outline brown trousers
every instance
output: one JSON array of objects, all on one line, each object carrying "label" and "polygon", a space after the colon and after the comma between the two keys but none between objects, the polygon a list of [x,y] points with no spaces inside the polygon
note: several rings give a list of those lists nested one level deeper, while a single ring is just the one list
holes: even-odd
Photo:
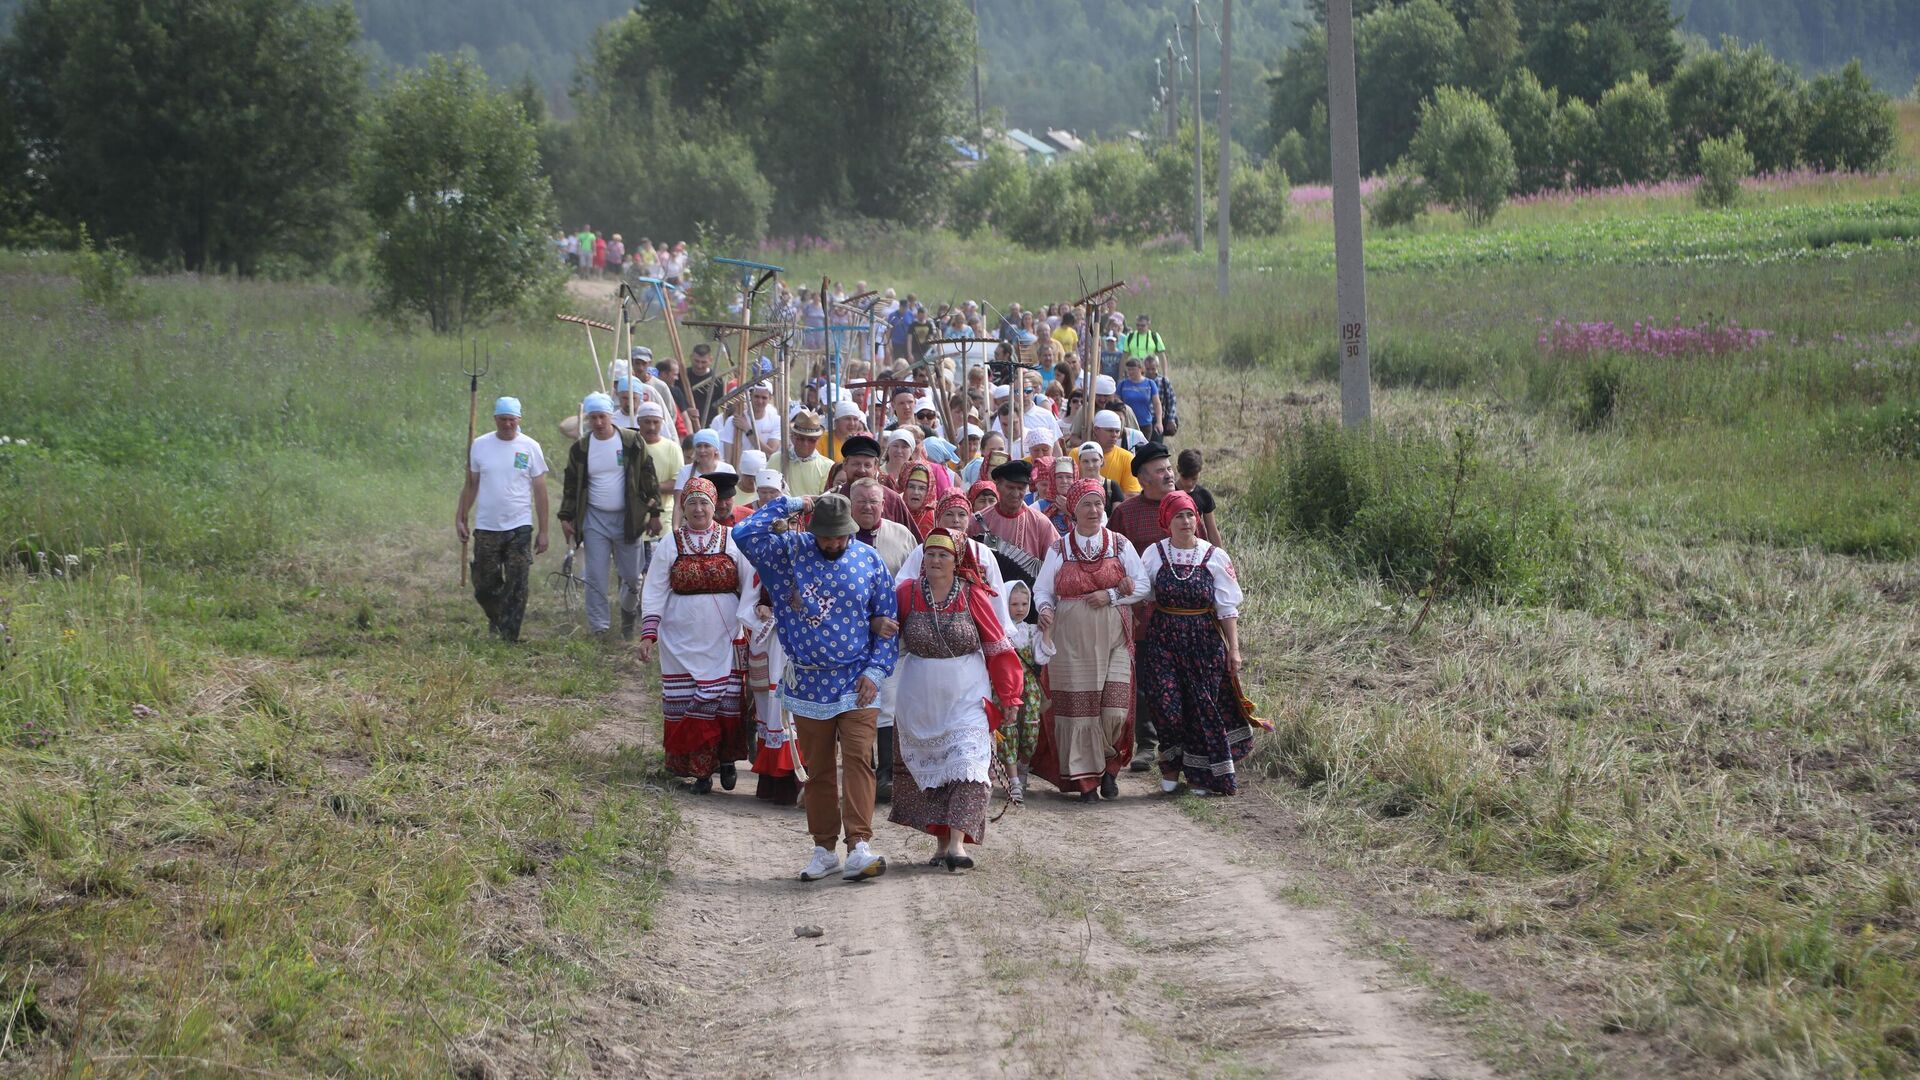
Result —
[{"label": "brown trousers", "polygon": [[[849,710],[827,721],[796,716],[798,744],[808,775],[803,798],[809,829],[817,846],[833,850],[844,826],[846,849],[872,838],[872,821],[875,807],[876,779],[871,757],[876,740],[878,708]],[[836,777],[835,753],[839,747],[841,776]]]}]

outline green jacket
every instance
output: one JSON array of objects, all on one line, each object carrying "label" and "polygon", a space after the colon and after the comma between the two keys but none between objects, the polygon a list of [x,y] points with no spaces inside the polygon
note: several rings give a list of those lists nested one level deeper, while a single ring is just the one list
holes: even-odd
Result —
[{"label": "green jacket", "polygon": [[[651,456],[647,453],[638,431],[631,429],[615,429],[623,450],[626,485],[626,541],[635,542],[645,534],[647,519],[661,515],[659,483]],[[592,436],[590,432],[581,437],[570,449],[564,475],[563,494],[558,517],[561,522],[578,522],[587,504],[586,491],[588,480],[588,447]]]}]

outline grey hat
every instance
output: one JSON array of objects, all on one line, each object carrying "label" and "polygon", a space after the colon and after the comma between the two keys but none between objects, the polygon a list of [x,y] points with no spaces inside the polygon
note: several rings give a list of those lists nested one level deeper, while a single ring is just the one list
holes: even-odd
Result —
[{"label": "grey hat", "polygon": [[850,500],[846,497],[833,492],[814,497],[808,530],[817,537],[833,538],[851,536],[857,531],[857,525],[852,517]]}]

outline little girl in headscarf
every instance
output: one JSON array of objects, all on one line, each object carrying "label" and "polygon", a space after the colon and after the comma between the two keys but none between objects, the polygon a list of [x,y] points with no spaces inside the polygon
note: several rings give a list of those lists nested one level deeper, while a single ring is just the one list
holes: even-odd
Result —
[{"label": "little girl in headscarf", "polygon": [[1024,688],[1021,707],[1008,715],[999,731],[998,750],[1012,786],[1008,794],[1013,802],[1022,803],[1029,778],[1029,767],[1038,733],[1040,718],[1047,705],[1040,672],[1048,654],[1036,625],[1028,620],[1031,609],[1031,588],[1017,578],[1007,586],[1006,605],[1010,619],[1008,636],[1020,658],[1024,676]]}]

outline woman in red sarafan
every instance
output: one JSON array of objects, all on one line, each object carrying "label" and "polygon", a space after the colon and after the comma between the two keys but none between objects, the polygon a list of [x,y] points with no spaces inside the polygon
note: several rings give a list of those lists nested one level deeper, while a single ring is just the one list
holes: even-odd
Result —
[{"label": "woman in red sarafan", "polygon": [[1104,527],[1105,491],[1097,480],[1077,480],[1069,487],[1066,500],[1074,516],[1074,528],[1049,547],[1033,591],[1043,638],[1055,652],[1045,671],[1049,710],[1043,714],[1031,764],[1031,771],[1085,802],[1118,798],[1117,773],[1129,763],[1133,746],[1134,656],[1132,621],[1127,607],[1148,599],[1149,585],[1140,559],[1127,539]]},{"label": "woman in red sarafan", "polygon": [[740,612],[742,593],[754,581],[752,567],[734,544],[727,526],[714,520],[717,493],[711,481],[699,477],[688,481],[681,502],[681,524],[657,545],[643,588],[640,658],[649,662],[658,652],[663,698],[663,740],[669,772],[694,779],[693,792],[709,793],[716,771],[724,788],[731,791],[737,779],[736,762],[749,756],[752,730],[743,713],[743,672]]}]

